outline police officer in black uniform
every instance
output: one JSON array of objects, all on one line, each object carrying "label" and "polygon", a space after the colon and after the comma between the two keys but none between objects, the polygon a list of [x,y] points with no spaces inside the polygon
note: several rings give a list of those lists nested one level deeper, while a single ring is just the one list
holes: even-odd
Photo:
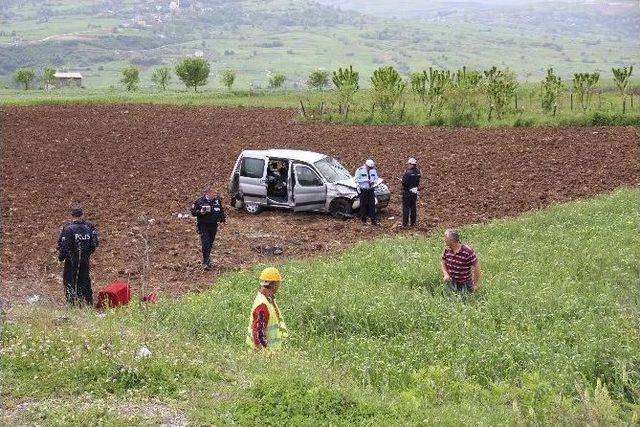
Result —
[{"label": "police officer in black uniform", "polygon": [[211,188],[207,187],[205,191],[204,195],[196,200],[193,204],[191,210],[191,214],[197,218],[197,229],[201,239],[202,247],[203,266],[204,270],[211,270],[210,256],[212,247],[218,230],[218,223],[224,223],[226,219],[219,194],[212,196]]},{"label": "police officer in black uniform", "polygon": [[82,208],[74,208],[71,213],[73,219],[64,225],[58,241],[58,259],[64,262],[63,279],[67,303],[72,304],[84,302],[92,306],[93,302],[90,274],[90,256],[98,246],[98,239],[97,232],[93,224],[84,220]]},{"label": "police officer in black uniform", "polygon": [[417,212],[416,208],[418,192],[421,174],[417,166],[417,162],[415,158],[410,158],[407,162],[407,167],[402,179],[402,184],[403,194],[402,198],[403,212],[403,227],[411,226],[415,226],[417,218]]}]

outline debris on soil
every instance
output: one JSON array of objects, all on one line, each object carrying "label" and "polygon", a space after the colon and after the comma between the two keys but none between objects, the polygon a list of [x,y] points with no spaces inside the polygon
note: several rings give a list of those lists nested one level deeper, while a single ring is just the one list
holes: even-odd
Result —
[{"label": "debris on soil", "polygon": [[33,305],[37,303],[40,299],[40,296],[36,294],[31,295],[27,296],[26,301],[29,305]]},{"label": "debris on soil", "polygon": [[273,256],[282,255],[284,251],[281,246],[275,245],[273,246],[253,246],[252,249],[256,252],[264,256]]},{"label": "debris on soil", "polygon": [[[291,148],[312,150],[334,156],[351,171],[372,156],[392,192],[391,204],[382,218],[402,216],[400,178],[407,158],[417,157],[422,176],[416,232],[427,232],[435,227],[481,222],[578,198],[587,197],[639,182],[640,168],[637,131],[630,127],[477,129],[380,126],[339,125],[321,123],[309,125],[293,122],[294,110],[146,105],[120,105],[64,105],[60,106],[3,107],[0,113],[2,126],[1,155],[2,197],[1,298],[19,303],[32,294],[42,295],[41,302],[64,303],[64,293],[59,278],[62,268],[53,254],[60,229],[73,204],[82,204],[88,219],[96,224],[102,242],[92,258],[92,276],[95,290],[118,279],[133,280],[133,293],[140,289],[144,270],[149,292],[176,295],[209,287],[216,276],[199,271],[200,245],[194,221],[172,221],[176,212],[186,212],[208,183],[220,190],[228,215],[227,223],[219,230],[213,255],[219,264],[216,271],[230,271],[263,261],[264,254],[253,247],[287,248],[281,258],[313,257],[361,240],[403,232],[389,220],[378,227],[360,227],[357,221],[336,220],[327,215],[273,211],[252,215],[228,207],[227,181],[236,158],[243,149]],[[149,269],[142,268],[146,258],[142,236],[149,242]],[[25,271],[43,271],[55,274],[25,276]]]}]

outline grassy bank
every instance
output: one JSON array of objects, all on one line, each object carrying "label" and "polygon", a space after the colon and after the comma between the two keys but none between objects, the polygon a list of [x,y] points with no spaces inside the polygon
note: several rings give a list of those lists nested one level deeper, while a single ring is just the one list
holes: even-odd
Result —
[{"label": "grassy bank", "polygon": [[[63,426],[152,424],[171,414],[198,423],[221,425],[473,425],[628,424],[640,421],[640,239],[638,235],[640,189],[635,188],[591,200],[569,203],[519,217],[465,228],[464,235],[480,255],[484,273],[482,292],[466,300],[444,292],[438,269],[441,241],[439,236],[396,238],[361,244],[335,257],[309,262],[292,262],[281,267],[286,278],[279,300],[292,333],[288,346],[277,354],[250,354],[243,344],[248,313],[256,288],[256,270],[223,276],[212,290],[141,308],[134,304],[98,318],[92,310],[51,310],[17,307],[10,310],[2,335],[4,425],[37,423]],[[134,355],[143,343],[153,352],[151,358],[138,360]]]},{"label": "grassy bank", "polygon": [[[384,113],[375,108],[371,93],[365,89],[358,91],[346,116],[338,107],[337,94],[333,91],[285,90],[242,90],[234,91],[207,89],[196,92],[184,90],[159,91],[151,89],[128,92],[118,88],[98,89],[75,89],[43,91],[0,90],[0,105],[22,106],[37,105],[146,103],[153,104],[231,106],[272,108],[289,108],[298,110],[300,121],[366,124],[384,124],[430,126],[475,127],[509,127],[640,126],[640,106],[637,100],[632,104],[630,96],[627,100],[626,110],[623,114],[619,96],[610,88],[604,88],[603,93],[594,97],[593,104],[589,109],[583,110],[575,99],[571,108],[571,97],[566,93],[559,100],[556,115],[543,112],[536,94],[537,85],[524,84],[519,91],[517,110],[514,105],[501,117],[489,117],[487,102],[483,97],[477,97],[474,104],[445,104],[439,112],[429,114],[429,108],[409,92],[391,113]],[[303,118],[301,104],[306,111]]]},{"label": "grassy bank", "polygon": [[[300,107],[301,94],[308,95],[301,91],[234,91],[207,89],[196,92],[184,90],[180,91],[174,90],[161,91],[151,90],[141,90],[133,92],[113,88],[111,89],[78,89],[56,90],[48,92],[39,91],[0,90],[0,104],[21,106],[36,105],[93,104],[110,104],[133,103],[193,105],[241,106],[254,107],[279,108],[291,108]],[[312,100],[321,99],[316,94],[311,94]]]}]

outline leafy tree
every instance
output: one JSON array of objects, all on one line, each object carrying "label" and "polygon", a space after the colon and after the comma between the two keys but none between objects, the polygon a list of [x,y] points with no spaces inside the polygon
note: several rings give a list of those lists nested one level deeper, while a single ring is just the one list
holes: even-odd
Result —
[{"label": "leafy tree", "polygon": [[269,87],[275,89],[282,87],[284,83],[286,80],[286,76],[283,74],[279,73],[275,73],[269,77]]},{"label": "leafy tree", "polygon": [[478,71],[472,70],[467,70],[466,66],[462,66],[464,67],[456,72],[453,79],[454,84],[459,88],[472,90],[477,88],[481,85],[483,77],[482,73]]},{"label": "leafy tree", "polygon": [[35,77],[35,73],[32,69],[24,68],[15,70],[14,79],[18,84],[23,85],[25,90],[28,90],[30,85]]},{"label": "leafy tree", "polygon": [[623,101],[623,114],[627,113],[626,112],[626,101],[627,91],[629,84],[631,74],[633,70],[633,66],[628,67],[630,68],[625,67],[621,68],[611,68],[614,75],[614,81]]},{"label": "leafy tree", "polygon": [[359,89],[359,73],[353,70],[353,68],[350,64],[349,68],[340,68],[332,73],[332,81],[337,90],[338,103],[340,111],[348,112],[349,108],[353,103],[353,99],[356,93]]},{"label": "leafy tree", "polygon": [[553,68],[547,69],[547,75],[542,82],[542,108],[544,112],[548,113],[552,112],[555,117],[557,108],[557,101],[563,86],[561,78],[555,74]]},{"label": "leafy tree", "polygon": [[387,66],[376,69],[370,79],[372,86],[372,92],[375,104],[379,106],[384,113],[389,114],[392,112],[395,106],[400,100],[406,85],[399,73],[391,66]]},{"label": "leafy tree", "polygon": [[444,99],[443,104],[446,104],[450,123],[455,126],[472,126],[476,125],[481,113],[480,102],[480,98],[483,80],[483,76],[482,72],[468,69],[464,66],[452,74],[451,80],[445,89]]},{"label": "leafy tree", "polygon": [[167,87],[171,78],[171,71],[168,67],[164,66],[156,69],[154,71],[151,78],[152,82],[158,86],[164,91]]},{"label": "leafy tree", "polygon": [[176,73],[180,79],[186,86],[188,88],[193,87],[195,92],[197,92],[197,87],[206,85],[210,72],[210,65],[204,58],[185,58],[182,62],[177,65],[175,69]]},{"label": "leafy tree", "polygon": [[451,85],[451,73],[447,70],[435,70],[430,67],[428,72],[424,70],[420,73],[413,73],[410,78],[411,86],[414,93],[418,95],[421,100],[428,106],[428,116],[430,117],[434,110],[439,112],[444,102],[444,96],[446,89]]},{"label": "leafy tree", "polygon": [[135,91],[137,88],[140,80],[139,75],[139,69],[132,65],[127,67],[122,70],[122,77],[121,82],[125,87],[127,91]]},{"label": "leafy tree", "polygon": [[410,82],[412,92],[423,102],[425,102],[427,91],[427,85],[429,80],[426,71],[423,70],[422,72],[417,72],[411,73],[409,80]]},{"label": "leafy tree", "polygon": [[224,86],[230,91],[235,81],[237,75],[235,71],[231,70],[226,70],[222,73],[221,77],[221,81]]},{"label": "leafy tree", "polygon": [[327,88],[329,84],[329,71],[325,70],[318,69],[311,72],[307,80],[307,85],[311,88],[319,90],[323,90]]},{"label": "leafy tree", "polygon": [[599,80],[600,75],[597,71],[593,73],[574,73],[573,86],[574,91],[578,96],[583,112],[590,108],[591,98],[593,94],[595,86]]},{"label": "leafy tree", "polygon": [[495,111],[498,118],[502,117],[506,111],[511,99],[515,96],[517,85],[515,74],[508,69],[501,70],[494,66],[490,69],[484,72],[484,85],[490,104],[489,118],[491,118],[492,112]]},{"label": "leafy tree", "polygon": [[54,68],[48,67],[43,70],[42,79],[42,84],[44,88],[48,88],[46,87],[51,86],[55,83],[55,75],[56,71]]}]

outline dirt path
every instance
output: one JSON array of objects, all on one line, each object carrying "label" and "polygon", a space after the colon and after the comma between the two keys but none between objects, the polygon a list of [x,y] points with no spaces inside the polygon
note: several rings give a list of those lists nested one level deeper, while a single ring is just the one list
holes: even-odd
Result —
[{"label": "dirt path", "polygon": [[186,211],[208,181],[224,191],[233,163],[242,148],[301,148],[332,154],[352,171],[367,157],[373,157],[394,195],[379,229],[364,228],[354,221],[338,221],[322,215],[266,212],[254,217],[233,211],[217,242],[214,258],[222,272],[271,259],[263,248],[279,244],[285,251],[275,259],[307,257],[334,250],[359,240],[397,232],[396,226],[400,218],[400,190],[398,180],[408,156],[418,157],[427,189],[421,196],[419,210],[420,232],[437,226],[471,223],[515,214],[557,202],[607,192],[621,186],[640,183],[639,131],[634,128],[517,129],[500,130],[296,124],[291,110],[133,105],[113,106],[53,106],[4,108],[0,114],[2,183],[2,264],[0,298],[21,302],[29,294],[40,294],[45,301],[62,302],[60,270],[54,251],[58,233],[72,203],[80,202],[100,232],[101,245],[93,260],[94,290],[118,278],[129,279],[135,287],[140,284],[142,234],[147,230],[151,250],[152,282],[160,292],[174,295],[211,286],[217,273],[202,273],[199,267],[199,242],[192,219],[178,220],[175,214]]}]

